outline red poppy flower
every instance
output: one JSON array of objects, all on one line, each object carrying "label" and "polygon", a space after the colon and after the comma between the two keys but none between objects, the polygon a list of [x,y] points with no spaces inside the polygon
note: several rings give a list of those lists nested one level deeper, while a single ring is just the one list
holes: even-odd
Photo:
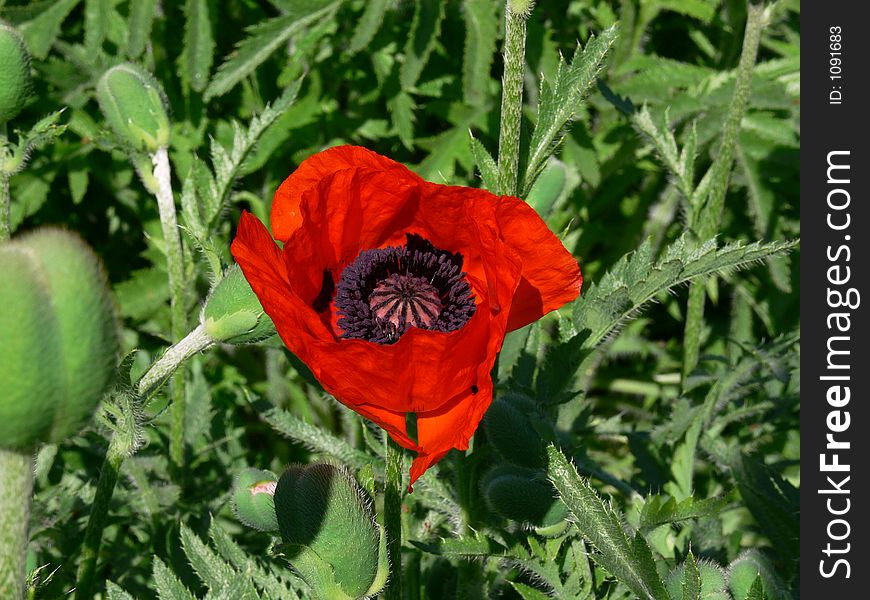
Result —
[{"label": "red poppy flower", "polygon": [[[530,206],[517,198],[496,196],[484,190],[429,183],[398,163],[361,147],[345,146],[328,149],[307,159],[278,188],[272,204],[271,227],[281,249],[258,218],[244,212],[231,251],[287,347],[308,366],[323,387],[342,403],[383,427],[398,444],[418,453],[411,468],[411,484],[451,449],[465,450],[492,398],[493,386],[490,373],[507,332],[526,325],[577,297],[583,280],[577,262]],[[416,414],[417,440],[412,439],[405,428],[408,413]]]}]

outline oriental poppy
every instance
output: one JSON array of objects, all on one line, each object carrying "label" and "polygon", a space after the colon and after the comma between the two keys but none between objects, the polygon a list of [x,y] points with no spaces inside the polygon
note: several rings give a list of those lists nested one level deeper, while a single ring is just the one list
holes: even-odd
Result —
[{"label": "oriental poppy", "polygon": [[[418,453],[411,467],[411,484],[451,449],[465,450],[492,398],[493,384],[490,373],[507,332],[524,326],[577,297],[582,281],[578,264],[532,208],[518,198],[494,195],[485,190],[429,183],[396,162],[361,147],[339,146],[311,156],[283,182],[275,194],[271,211],[272,234],[284,245],[281,249],[258,218],[244,212],[231,251],[287,347],[305,363],[327,391],[345,405],[382,426],[398,444]],[[406,416],[416,414],[416,441],[407,433]]]}]

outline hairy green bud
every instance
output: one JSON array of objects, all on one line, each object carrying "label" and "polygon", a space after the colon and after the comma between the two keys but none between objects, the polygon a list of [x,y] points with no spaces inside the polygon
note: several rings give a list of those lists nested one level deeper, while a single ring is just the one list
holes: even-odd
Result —
[{"label": "hairy green bud", "polygon": [[375,520],[371,499],[347,469],[327,464],[316,464],[308,466],[290,466],[281,477],[275,492],[275,504],[279,528],[284,542],[283,551],[290,562],[318,595],[325,598],[360,598],[375,595],[385,586],[389,571],[384,530]]},{"label": "hairy green bud", "polygon": [[500,455],[506,460],[514,464],[532,468],[538,468],[546,466],[545,445],[555,437],[552,428],[542,416],[535,401],[521,394],[509,393],[495,400],[487,411],[483,419],[489,439]]},{"label": "hairy green bud", "polygon": [[755,549],[749,549],[740,554],[731,564],[729,568],[729,587],[732,597],[736,600],[742,600],[748,596],[757,579],[760,579],[765,598],[769,600],[785,600],[791,597],[788,587],[780,580],[772,563],[763,553]]},{"label": "hairy green bud", "polygon": [[13,28],[4,22],[0,21],[0,78],[0,125],[5,124],[19,114],[31,93],[31,62],[30,55],[24,42],[19,33]]},{"label": "hairy green bud", "polygon": [[275,509],[274,496],[278,478],[273,472],[249,468],[241,472],[235,479],[233,494],[233,504],[237,518],[246,525],[257,530],[277,533],[279,528]]},{"label": "hairy green bud", "polygon": [[202,313],[201,320],[207,334],[215,341],[236,344],[257,342],[268,338],[275,334],[275,328],[271,319],[264,312],[260,303],[238,265],[232,265],[207,299]]},{"label": "hairy green bud", "polygon": [[97,257],[78,236],[60,229],[44,229],[0,245],[0,340],[0,444],[6,448],[27,449],[41,441],[58,442],[77,432],[81,425],[92,413],[112,379],[118,352],[117,327],[103,269]]},{"label": "hairy green bud", "polygon": [[486,504],[497,514],[518,522],[542,528],[545,533],[551,533],[550,528],[556,532],[567,517],[567,509],[564,503],[557,498],[557,493],[542,471],[510,465],[501,465],[490,470],[483,478],[481,486]]},{"label": "hairy green bud", "polygon": [[[732,600],[728,592],[723,569],[717,565],[703,560],[698,560],[696,564],[700,581],[700,597],[706,600]],[[672,570],[666,581],[666,587],[672,598],[682,598],[683,583],[685,576],[685,563]]]},{"label": "hairy green bud", "polygon": [[160,85],[152,75],[140,67],[130,63],[122,63],[107,70],[97,83],[96,94],[101,109],[112,130],[126,143],[137,150],[145,150],[152,153],[159,149],[168,147],[170,136],[170,124],[167,112],[168,103]]}]

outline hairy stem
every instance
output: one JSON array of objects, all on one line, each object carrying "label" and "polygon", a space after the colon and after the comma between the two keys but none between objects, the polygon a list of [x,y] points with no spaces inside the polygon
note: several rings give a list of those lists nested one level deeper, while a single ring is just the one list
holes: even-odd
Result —
[{"label": "hairy stem", "polygon": [[[183,252],[177,223],[176,210],[171,184],[171,172],[166,148],[161,148],[152,155],[153,175],[157,185],[156,194],[167,258],[171,308],[171,330],[172,340],[176,342],[180,340],[187,330],[185,306],[185,294]],[[170,456],[172,463],[179,468],[184,465],[184,433],[185,407],[184,378],[182,373],[171,382],[171,396],[172,400],[171,415]]]},{"label": "hairy stem", "polygon": [[188,335],[172,346],[155,362],[151,366],[136,384],[136,390],[142,400],[146,399],[159,389],[188,358],[210,347],[214,342],[208,335],[202,325],[197,325]]},{"label": "hairy stem", "polygon": [[[9,175],[0,170],[0,241],[6,240],[11,237],[11,199],[9,183]],[[0,123],[0,159],[5,159],[7,151],[7,130],[6,123]]]},{"label": "hairy stem", "polygon": [[[752,70],[755,64],[762,30],[767,20],[763,6],[749,3],[742,51],[736,77],[736,82],[731,104],[724,124],[719,153],[710,168],[711,180],[709,196],[701,209],[695,211],[695,222],[691,225],[699,240],[707,240],[716,235],[719,229],[741,123],[746,110],[751,89]],[[684,349],[682,375],[684,380],[698,364],[706,294],[703,282],[693,282],[690,287],[684,334]]]},{"label": "hairy stem", "polygon": [[124,449],[120,447],[119,436],[113,434],[99,477],[81,551],[79,567],[77,572],[76,599],[88,599],[93,598],[93,588],[97,562],[99,554],[110,503],[118,477],[119,470],[126,456]]},{"label": "hairy stem", "polygon": [[526,19],[531,8],[531,3],[517,0],[508,0],[506,4],[506,30],[503,54],[504,60],[504,72],[502,82],[502,93],[498,161],[498,193],[504,195],[516,195],[518,187],[518,176],[523,93],[523,79],[525,64]]},{"label": "hairy stem", "polygon": [[384,596],[385,600],[403,600],[401,549],[402,540],[401,535],[402,465],[402,449],[385,433],[386,442],[385,451],[386,462],[384,508],[384,525],[387,537],[387,549],[391,572],[387,588]]},{"label": "hairy stem", "polygon": [[24,597],[26,580],[25,564],[33,480],[33,457],[31,452],[0,448],[0,598],[13,600],[17,600]]},{"label": "hairy stem", "polygon": [[[112,436],[101,470],[89,519],[82,547],[81,558],[77,574],[76,597],[84,599],[93,597],[94,578],[110,504],[121,467],[126,457],[134,451],[128,435],[121,435],[116,431]],[[211,346],[214,342],[206,333],[203,326],[199,325],[180,341],[172,346],[156,361],[150,367],[134,386],[138,397],[138,402],[142,402],[156,392],[187,359]]]}]

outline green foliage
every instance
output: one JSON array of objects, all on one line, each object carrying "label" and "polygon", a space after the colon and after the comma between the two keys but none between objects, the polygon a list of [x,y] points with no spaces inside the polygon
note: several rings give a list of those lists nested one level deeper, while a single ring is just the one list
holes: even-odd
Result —
[{"label": "green foliage", "polygon": [[[796,1],[766,14],[742,119],[733,116],[746,19],[744,6],[715,0],[593,1],[537,2],[527,16],[519,143],[520,193],[579,260],[585,285],[578,301],[507,337],[495,373],[495,399],[466,454],[451,453],[401,497],[403,592],[410,598],[490,597],[625,600],[638,597],[784,600],[797,594],[800,351],[798,283],[799,237],[800,12]],[[166,95],[170,176],[184,249],[182,311],[191,324],[206,310],[216,323],[234,311],[237,293],[217,311],[208,294],[232,277],[230,247],[241,210],[250,210],[266,223],[275,189],[307,156],[341,142],[362,145],[402,162],[430,181],[497,190],[504,3],[475,0],[447,2],[252,0],[242,3],[105,0],[0,1],[0,17],[19,31],[32,57],[33,94],[1,135],[0,159],[13,234],[58,222],[80,233],[103,259],[120,317],[124,361],[93,425],[72,439],[44,446],[37,453],[29,564],[34,598],[60,598],[76,586],[88,525],[108,456],[117,467],[114,494],[105,499],[102,543],[93,555],[94,593],[111,598],[306,598],[315,593],[290,570],[273,535],[248,529],[234,516],[233,479],[252,466],[278,474],[289,464],[335,461],[351,468],[380,514],[385,485],[384,434],[329,396],[277,338],[245,345],[193,346],[175,377],[185,388],[181,398],[156,384],[140,396],[141,378],[172,344],[165,237],[148,180],[153,166],[148,156],[119,148],[95,97],[102,74],[128,61],[151,73]],[[683,374],[687,287],[704,291],[697,366]],[[185,407],[181,468],[169,460],[171,407]],[[328,588],[335,577],[324,560],[302,565]],[[708,219],[713,192],[721,203],[721,218]],[[249,330],[250,306],[233,326]],[[729,159],[721,153],[726,122],[729,126]]]}]

